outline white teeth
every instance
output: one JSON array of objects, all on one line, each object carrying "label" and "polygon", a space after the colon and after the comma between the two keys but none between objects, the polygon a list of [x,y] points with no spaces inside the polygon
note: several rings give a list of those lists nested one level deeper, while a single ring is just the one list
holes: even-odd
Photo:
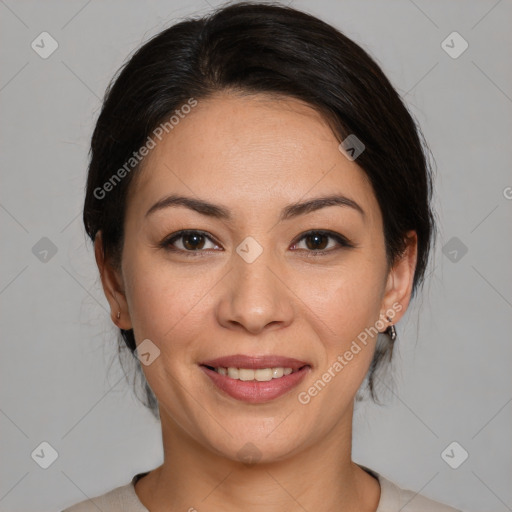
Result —
[{"label": "white teeth", "polygon": [[227,369],[227,373],[230,378],[235,379],[239,379],[239,372],[238,368],[234,368],[230,367]]},{"label": "white teeth", "polygon": [[258,369],[254,371],[255,379],[255,380],[260,381],[271,381],[273,378],[273,373],[272,368],[268,368],[264,369]]},{"label": "white teeth", "polygon": [[275,378],[279,378],[283,376],[284,374],[284,369],[281,367],[277,367],[279,368],[273,368],[272,371],[272,377]]},{"label": "white teeth", "polygon": [[254,380],[255,376],[255,374],[254,370],[250,369],[244,369],[240,368],[239,370],[238,368],[238,376],[239,380],[246,381]]},{"label": "white teeth", "polygon": [[292,368],[279,367],[259,369],[251,369],[228,367],[230,368],[219,367],[214,369],[221,375],[227,376],[233,379],[245,381],[251,381],[255,380],[261,382],[269,381],[289,375],[293,372]]}]

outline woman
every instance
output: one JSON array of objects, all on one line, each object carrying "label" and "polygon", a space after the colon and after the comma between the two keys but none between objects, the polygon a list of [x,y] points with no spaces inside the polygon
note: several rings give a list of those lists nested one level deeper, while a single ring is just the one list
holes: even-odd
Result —
[{"label": "woman", "polygon": [[280,510],[396,512],[400,510],[445,511],[456,510],[399,487],[383,476],[351,460],[353,405],[363,381],[375,400],[377,370],[390,359],[398,323],[422,283],[435,230],[431,201],[431,173],[416,124],[380,68],[362,49],[328,24],[297,10],[276,5],[245,3],[225,7],[202,19],[184,21],[160,33],[134,54],[108,91],[93,135],[83,221],[94,246],[103,287],[124,343],[140,361],[147,384],[148,406],[157,406],[162,428],[164,463],[104,495],[65,509],[71,511]]}]

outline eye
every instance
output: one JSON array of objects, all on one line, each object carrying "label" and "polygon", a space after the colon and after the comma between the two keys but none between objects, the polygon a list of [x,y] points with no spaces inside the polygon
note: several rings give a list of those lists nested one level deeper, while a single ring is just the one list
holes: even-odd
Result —
[{"label": "eye", "polygon": [[[163,248],[169,251],[185,253],[188,256],[197,256],[209,249],[222,250],[218,244],[209,236],[204,232],[196,230],[183,230],[169,236],[159,245]],[[339,248],[346,247],[355,247],[349,240],[339,233],[325,230],[315,230],[304,233],[292,246],[292,250],[305,250],[318,256],[330,253]],[[305,240],[305,247],[297,247]],[[334,242],[329,245],[329,239]],[[210,243],[211,247],[207,247],[208,243]]]},{"label": "eye", "polygon": [[[323,230],[317,230],[313,231],[310,231],[302,235],[297,242],[294,243],[292,247],[296,250],[298,245],[303,241],[305,241],[305,250],[315,253],[315,255],[320,255],[329,253],[341,247],[355,247],[345,237],[335,232]],[[334,243],[329,244],[329,239],[334,240]]]},{"label": "eye", "polygon": [[[195,252],[199,253],[206,249],[215,249],[219,247],[218,245],[214,243],[212,239],[203,232],[195,230],[184,230],[170,236],[162,242],[161,246],[166,249],[172,251],[179,251],[191,253]],[[212,244],[213,247],[207,247],[208,241]]]}]

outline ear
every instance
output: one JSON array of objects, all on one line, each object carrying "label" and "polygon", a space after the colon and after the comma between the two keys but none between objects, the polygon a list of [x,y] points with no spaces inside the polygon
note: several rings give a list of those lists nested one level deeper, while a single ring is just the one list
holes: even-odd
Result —
[{"label": "ear", "polygon": [[120,328],[128,331],[132,326],[125,294],[123,280],[121,272],[114,267],[111,261],[105,257],[102,244],[102,234],[100,230],[95,237],[94,245],[96,262],[98,267],[104,293],[109,303],[111,311],[111,318],[114,324]]},{"label": "ear", "polygon": [[[417,260],[417,235],[415,231],[410,231],[406,233],[407,243],[405,250],[389,271],[386,283],[384,295],[382,302],[380,317],[387,327],[392,324],[396,324],[405,313],[408,307],[411,298],[413,281]],[[391,323],[386,317],[391,317]]]}]

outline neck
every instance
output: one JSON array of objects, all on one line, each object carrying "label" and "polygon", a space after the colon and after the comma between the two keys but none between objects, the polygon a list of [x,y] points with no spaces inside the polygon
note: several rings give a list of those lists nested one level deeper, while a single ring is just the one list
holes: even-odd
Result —
[{"label": "neck", "polygon": [[164,444],[164,463],[136,483],[136,491],[142,503],[152,512],[175,510],[199,511],[204,512],[221,510],[228,512],[243,510],[250,512],[273,512],[314,510],[318,512],[375,512],[380,496],[380,488],[377,480],[351,461],[352,414],[347,415],[349,421],[339,425],[320,441],[283,460],[266,463],[246,464],[228,459],[206,449],[185,433],[164,412],[162,416],[162,429]]}]

